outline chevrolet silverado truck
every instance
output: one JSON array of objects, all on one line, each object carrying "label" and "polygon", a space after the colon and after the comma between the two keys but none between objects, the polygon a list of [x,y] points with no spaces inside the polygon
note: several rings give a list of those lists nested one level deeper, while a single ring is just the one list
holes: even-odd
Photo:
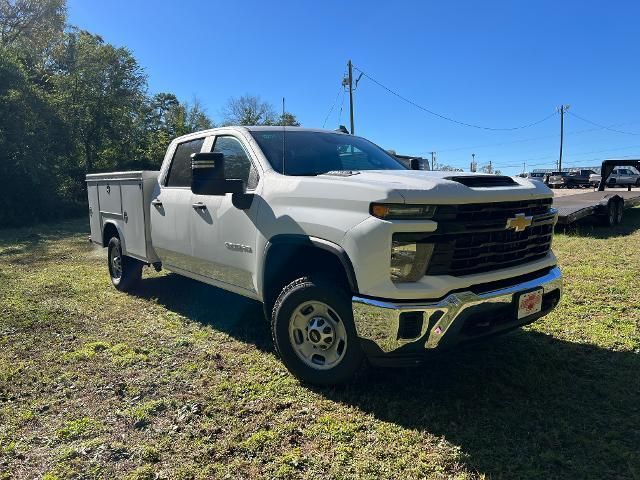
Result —
[{"label": "chevrolet silverado truck", "polygon": [[434,350],[452,347],[526,325],[549,313],[561,301],[561,274],[551,247],[553,230],[557,217],[550,190],[540,182],[503,176],[411,170],[378,146],[361,137],[330,131],[288,127],[225,127],[185,135],[170,142],[160,171],[136,171],[87,175],[91,241],[107,249],[108,269],[114,287],[127,292],[140,281],[143,265],[161,268],[262,302],[272,330],[274,344],[285,366],[302,381],[323,386],[347,382],[366,360],[377,365],[416,364]]}]

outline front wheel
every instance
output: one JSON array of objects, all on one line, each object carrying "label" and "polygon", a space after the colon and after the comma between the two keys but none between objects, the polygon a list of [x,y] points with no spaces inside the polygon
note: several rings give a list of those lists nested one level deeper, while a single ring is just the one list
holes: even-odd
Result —
[{"label": "front wheel", "polygon": [[136,259],[123,255],[121,243],[119,237],[112,237],[108,244],[108,264],[111,281],[115,288],[121,291],[130,291],[138,284],[141,278],[143,264]]},{"label": "front wheel", "polygon": [[285,287],[280,294],[273,309],[271,325],[275,346],[288,370],[303,382],[323,386],[341,384],[351,379],[361,367],[364,357],[354,325],[350,298],[344,289],[336,288],[335,283],[305,277],[296,280]]}]

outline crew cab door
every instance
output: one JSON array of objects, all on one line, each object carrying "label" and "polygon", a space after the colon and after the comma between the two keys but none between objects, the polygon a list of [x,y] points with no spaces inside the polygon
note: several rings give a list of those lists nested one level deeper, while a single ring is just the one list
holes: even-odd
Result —
[{"label": "crew cab door", "polygon": [[190,234],[190,220],[193,209],[192,205],[191,178],[191,154],[200,152],[204,145],[204,138],[194,138],[178,144],[175,148],[166,178],[162,179],[157,194],[152,200],[150,210],[151,231],[152,243],[162,263],[169,267],[175,267],[185,270],[189,270],[192,248]]},{"label": "crew cab door", "polygon": [[256,290],[253,279],[253,274],[256,270],[257,217],[260,203],[259,199],[260,185],[257,163],[253,161],[249,150],[238,137],[227,134],[214,136],[210,151],[224,154],[225,178],[238,178],[244,180],[247,187],[247,194],[254,196],[248,209],[240,209],[233,205],[232,200],[233,194],[229,193],[223,196],[193,195],[192,202],[199,207],[191,211],[191,235],[193,251],[192,270],[217,282],[224,288],[255,296]]}]

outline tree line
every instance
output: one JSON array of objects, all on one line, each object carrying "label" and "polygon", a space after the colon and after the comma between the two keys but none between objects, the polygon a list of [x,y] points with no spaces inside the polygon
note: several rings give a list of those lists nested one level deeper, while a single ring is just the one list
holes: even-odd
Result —
[{"label": "tree line", "polygon": [[[67,24],[65,0],[1,0],[0,5],[0,180],[0,227],[21,225],[86,213],[86,191],[84,178],[87,173],[113,170],[158,169],[171,138],[195,131],[215,127],[214,123],[197,99],[185,103],[169,92],[150,94],[145,71],[127,48],[114,46],[99,36]],[[287,112],[279,116],[272,105],[256,96],[231,97],[222,109],[222,125],[299,125],[295,116]]]}]

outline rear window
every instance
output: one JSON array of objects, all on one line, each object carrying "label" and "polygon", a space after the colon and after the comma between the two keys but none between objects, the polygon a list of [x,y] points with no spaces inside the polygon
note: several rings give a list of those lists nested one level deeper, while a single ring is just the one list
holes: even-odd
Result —
[{"label": "rear window", "polygon": [[191,154],[200,152],[204,141],[204,137],[178,144],[174,154],[167,179],[166,186],[171,187],[190,187],[191,183]]}]

